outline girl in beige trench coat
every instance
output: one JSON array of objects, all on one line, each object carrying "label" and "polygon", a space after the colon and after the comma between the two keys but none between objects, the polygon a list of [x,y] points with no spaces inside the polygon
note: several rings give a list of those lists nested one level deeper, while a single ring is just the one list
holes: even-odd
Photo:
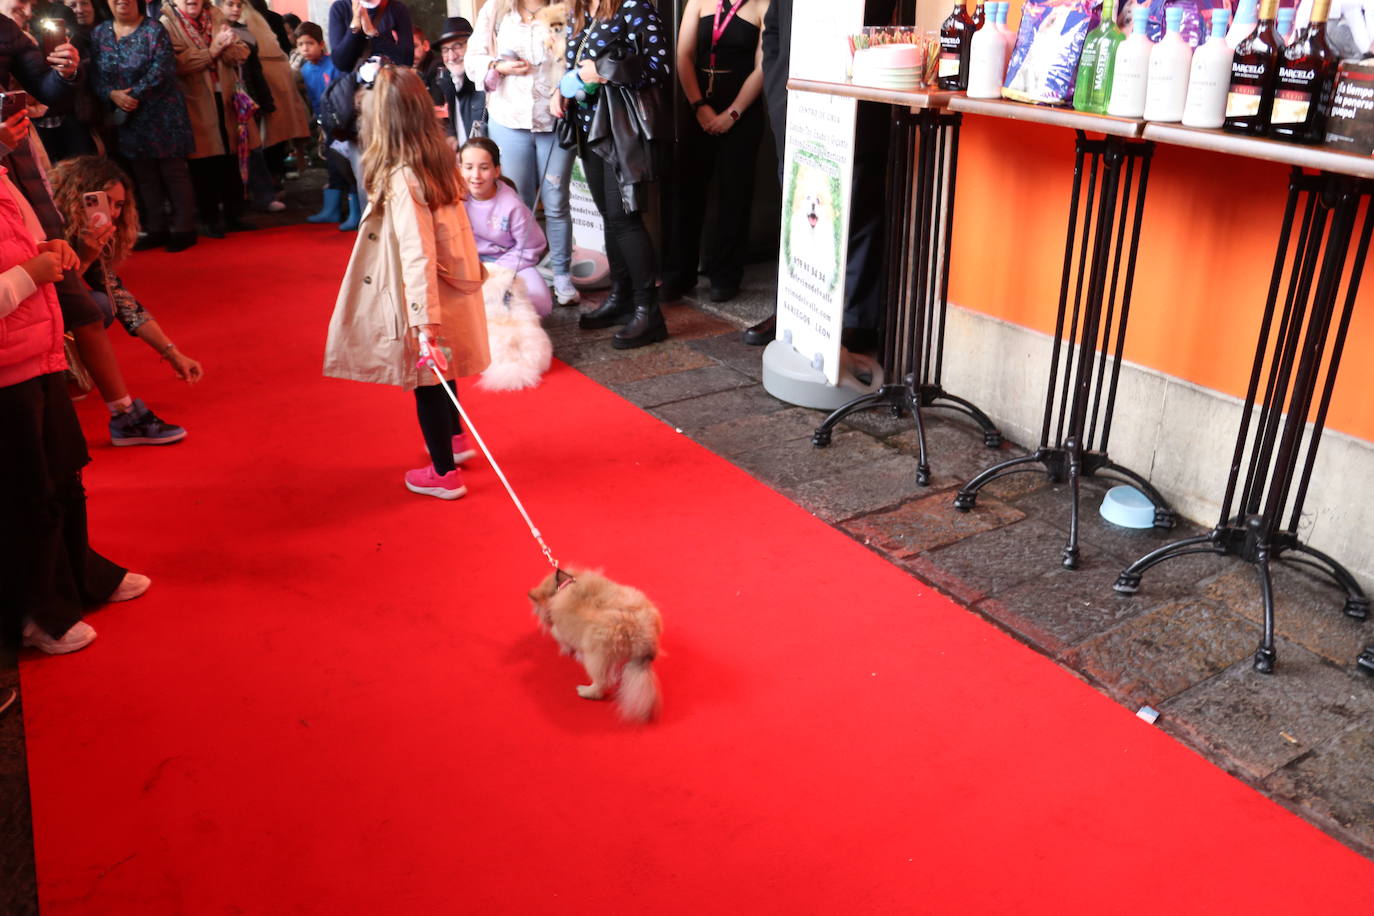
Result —
[{"label": "girl in beige trench coat", "polygon": [[429,369],[417,369],[419,332],[424,331],[448,352],[448,381],[480,373],[490,364],[482,289],[484,273],[462,202],[465,191],[421,80],[413,70],[383,64],[359,109],[365,148],[362,169],[369,200],[329,327],[324,366],[325,376],[398,386],[414,392],[418,419],[432,464],[405,473],[405,486],[413,492],[453,500],[466,493],[458,465],[472,456],[452,405]]}]

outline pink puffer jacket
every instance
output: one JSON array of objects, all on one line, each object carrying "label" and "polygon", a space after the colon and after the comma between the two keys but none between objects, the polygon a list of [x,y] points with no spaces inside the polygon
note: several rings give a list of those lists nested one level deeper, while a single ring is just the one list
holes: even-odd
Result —
[{"label": "pink puffer jacket", "polygon": [[[64,370],[67,366],[63,346],[63,322],[53,284],[44,284],[35,292],[23,300],[15,310],[0,318],[0,387],[7,387],[41,375]],[[0,177],[0,272],[32,259],[38,252],[35,241],[26,224],[10,183]]]}]

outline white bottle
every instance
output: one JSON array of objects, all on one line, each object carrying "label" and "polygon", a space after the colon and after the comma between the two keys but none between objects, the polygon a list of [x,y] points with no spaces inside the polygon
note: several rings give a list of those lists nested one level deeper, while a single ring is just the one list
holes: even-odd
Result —
[{"label": "white bottle", "polygon": [[1143,116],[1146,120],[1165,122],[1177,122],[1182,119],[1186,98],[1190,69],[1192,50],[1181,34],[1182,15],[1183,11],[1180,7],[1168,7],[1166,11],[1166,33],[1160,42],[1154,46],[1150,55],[1145,108]]},{"label": "white bottle", "polygon": [[1113,86],[1107,112],[1111,116],[1134,118],[1142,117],[1145,108],[1149,62],[1154,43],[1148,37],[1148,21],[1151,7],[1146,3],[1138,3],[1133,10],[1133,22],[1131,34],[1118,46],[1113,71]]},{"label": "white bottle", "polygon": [[1007,25],[1009,12],[1010,0],[997,0],[997,16],[996,27],[1003,36],[1007,45],[1007,61],[1010,62],[1015,46],[1017,37],[1016,33],[1010,30]]},{"label": "white bottle", "polygon": [[1207,41],[1196,50],[1193,56],[1182,122],[1185,126],[1205,128],[1219,128],[1223,124],[1234,51],[1226,41],[1228,10],[1217,9],[1212,12],[1211,34]]},{"label": "white bottle", "polygon": [[1001,33],[987,23],[976,31],[972,37],[968,65],[969,71],[967,93],[969,98],[990,99],[1000,98],[1007,65],[1006,43]]},{"label": "white bottle", "polygon": [[1258,0],[1240,0],[1236,13],[1235,18],[1229,28],[1226,37],[1227,43],[1234,49],[1255,29],[1258,19]]}]

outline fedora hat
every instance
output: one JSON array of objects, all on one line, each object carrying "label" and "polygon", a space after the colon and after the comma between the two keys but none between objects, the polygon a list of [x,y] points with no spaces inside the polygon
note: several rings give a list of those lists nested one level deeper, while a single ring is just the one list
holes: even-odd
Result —
[{"label": "fedora hat", "polygon": [[440,47],[447,42],[457,39],[464,39],[470,37],[473,33],[473,28],[466,18],[459,17],[448,17],[444,20],[442,31],[435,44]]}]

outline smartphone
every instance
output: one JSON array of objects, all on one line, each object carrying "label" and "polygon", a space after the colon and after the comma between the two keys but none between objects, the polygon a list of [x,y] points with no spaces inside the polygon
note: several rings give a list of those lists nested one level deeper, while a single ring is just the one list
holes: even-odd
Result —
[{"label": "smartphone", "polygon": [[113,222],[113,216],[108,195],[103,191],[84,192],[82,196],[88,226],[93,229],[99,230],[109,227]]},{"label": "smartphone", "polygon": [[21,90],[16,90],[0,93],[0,121],[7,120],[19,112],[27,110],[30,103],[30,98],[28,92]]},{"label": "smartphone", "polygon": [[69,41],[69,32],[66,22],[61,18],[40,19],[37,24],[42,40],[43,51],[45,58],[53,53],[57,47]]}]

